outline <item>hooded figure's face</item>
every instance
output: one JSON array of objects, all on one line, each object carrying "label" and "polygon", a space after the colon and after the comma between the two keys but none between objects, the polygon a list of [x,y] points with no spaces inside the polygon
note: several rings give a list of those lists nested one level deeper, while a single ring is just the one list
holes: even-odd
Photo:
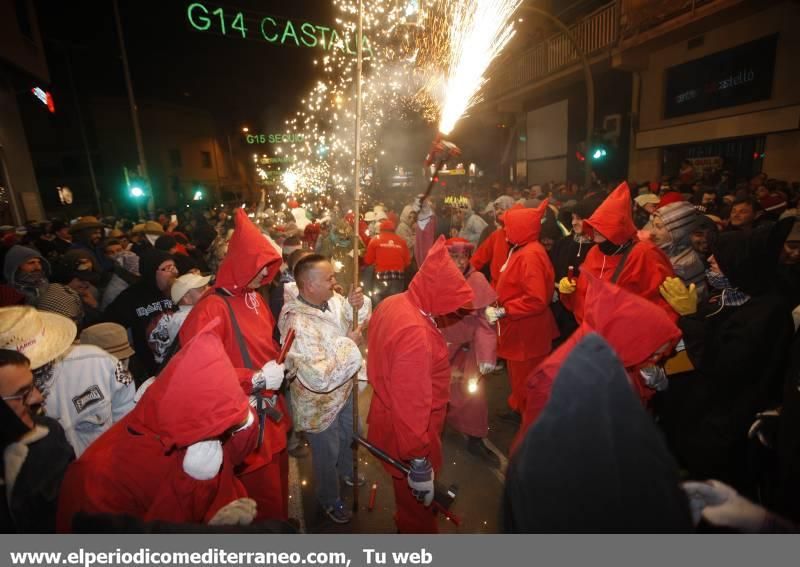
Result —
[{"label": "hooded figure's face", "polygon": [[22,263],[18,268],[18,271],[23,274],[32,274],[39,273],[43,274],[43,268],[41,260],[39,257],[33,257]]},{"label": "hooded figure's face", "polygon": [[178,270],[174,261],[170,259],[165,261],[160,264],[156,271],[156,284],[159,290],[166,294],[168,292],[178,275]]}]

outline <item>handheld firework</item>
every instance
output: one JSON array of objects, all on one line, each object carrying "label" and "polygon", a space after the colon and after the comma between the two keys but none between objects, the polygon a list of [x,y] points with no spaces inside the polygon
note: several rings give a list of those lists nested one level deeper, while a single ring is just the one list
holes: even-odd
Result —
[{"label": "handheld firework", "polygon": [[429,167],[435,163],[435,168],[432,174],[431,179],[425,191],[419,199],[420,206],[430,195],[437,176],[446,162],[451,158],[459,157],[462,153],[460,148],[453,143],[444,139],[440,133],[436,137],[433,141],[430,149],[425,161],[425,167]]},{"label": "handheld firework", "polygon": [[[461,522],[460,518],[451,512],[450,508],[455,500],[456,496],[456,491],[455,487],[446,488],[438,482],[434,482],[434,498],[431,506],[436,512],[440,513],[457,526],[459,526]],[[359,435],[354,435],[353,439],[356,443],[361,445],[371,452],[377,458],[401,471],[404,475],[408,476],[410,472],[410,466],[406,463],[392,457]]]}]

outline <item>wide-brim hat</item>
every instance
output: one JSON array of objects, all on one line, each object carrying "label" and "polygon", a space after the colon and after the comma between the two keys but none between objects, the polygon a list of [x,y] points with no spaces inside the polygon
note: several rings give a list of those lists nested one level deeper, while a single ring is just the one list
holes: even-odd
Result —
[{"label": "wide-brim hat", "polygon": [[187,273],[176,279],[171,288],[170,293],[173,303],[177,305],[189,290],[203,287],[209,284],[212,276],[202,276],[191,273]]},{"label": "wide-brim hat", "polygon": [[88,229],[99,229],[104,227],[103,223],[99,221],[96,217],[92,216],[84,216],[78,218],[69,228],[70,234],[83,230]]},{"label": "wide-brim hat", "polygon": [[72,344],[77,334],[77,328],[74,322],[64,316],[53,313],[40,311],[32,307],[24,306],[0,307],[0,348],[4,349],[15,350],[25,355],[30,361],[30,368],[34,370],[52,361],[65,352]]},{"label": "wide-brim hat", "polygon": [[129,343],[126,329],[117,323],[105,322],[90,326],[83,330],[80,335],[80,340],[81,344],[95,345],[121,360],[127,359],[136,353]]},{"label": "wide-brim hat", "polygon": [[161,224],[156,221],[147,221],[141,231],[146,234],[150,234],[155,235],[155,234],[162,235],[165,233],[164,229]]}]

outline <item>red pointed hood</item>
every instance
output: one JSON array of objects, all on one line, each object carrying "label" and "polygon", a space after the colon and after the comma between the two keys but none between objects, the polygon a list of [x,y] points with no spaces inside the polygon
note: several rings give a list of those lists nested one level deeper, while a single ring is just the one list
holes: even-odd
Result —
[{"label": "red pointed hood", "polygon": [[589,280],[586,299],[587,306],[584,317],[584,324],[601,335],[610,343],[626,368],[634,367],[644,362],[657,350],[667,342],[673,347],[681,337],[681,331],[661,307],[614,284],[599,279],[586,272],[582,272]]},{"label": "red pointed hood", "polygon": [[440,236],[431,249],[419,270],[410,283],[408,293],[413,303],[425,313],[437,316],[453,312],[472,301],[474,295],[464,276],[450,257],[446,247],[444,237]]},{"label": "red pointed hood", "polygon": [[596,230],[614,244],[621,245],[630,240],[636,235],[637,230],[633,222],[632,213],[632,204],[630,190],[626,182],[623,182],[610,194],[589,218],[583,221],[585,233],[587,225],[590,230]]},{"label": "red pointed hood", "polygon": [[248,398],[242,391],[236,372],[225,352],[223,344],[212,330],[221,322],[216,317],[179,351],[149,388],[130,414],[130,424],[133,429],[142,432],[148,431],[157,436],[163,445],[165,453],[176,448],[183,448],[199,441],[215,438],[243,421],[249,408]]},{"label": "red pointed hood", "polygon": [[524,245],[530,242],[538,240],[542,224],[542,220],[548,205],[548,200],[544,200],[537,208],[513,208],[508,210],[504,215],[504,220],[507,240],[513,244],[518,245]]},{"label": "red pointed hood", "polygon": [[235,228],[228,247],[228,251],[219,268],[214,288],[224,288],[235,295],[247,292],[247,286],[264,266],[268,266],[268,274],[263,284],[269,283],[279,272],[282,261],[281,255],[276,250],[247,216],[243,209],[238,208],[234,216]]}]

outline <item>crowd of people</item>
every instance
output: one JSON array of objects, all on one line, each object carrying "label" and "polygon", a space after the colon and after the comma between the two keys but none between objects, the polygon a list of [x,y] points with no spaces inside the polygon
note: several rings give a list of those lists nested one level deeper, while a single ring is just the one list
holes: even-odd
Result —
[{"label": "crowd of people", "polygon": [[505,368],[509,382],[508,407],[497,417],[518,428],[507,473],[503,521],[506,531],[688,531],[700,526],[746,530],[793,530],[800,517],[800,429],[800,230],[797,187],[762,174],[736,184],[724,173],[700,180],[682,170],[681,177],[659,183],[598,183],[584,190],[575,185],[494,186],[445,199],[438,195],[369,203],[360,219],[335,205],[323,210],[291,201],[278,211],[259,204],[160,213],[135,225],[122,218],[83,217],[0,228],[0,378],[5,496],[1,522],[5,532],[217,530],[293,531],[288,504],[289,457],[311,457],[317,503],[331,521],[346,525],[352,518],[341,488],[365,483],[352,469],[353,390],[371,392],[366,439],[408,466],[408,475],[387,464],[393,480],[396,528],[403,533],[436,533],[434,481],[443,461],[441,436],[445,423],[464,436],[467,450],[489,468],[502,465],[485,441],[489,431],[487,384]]}]

